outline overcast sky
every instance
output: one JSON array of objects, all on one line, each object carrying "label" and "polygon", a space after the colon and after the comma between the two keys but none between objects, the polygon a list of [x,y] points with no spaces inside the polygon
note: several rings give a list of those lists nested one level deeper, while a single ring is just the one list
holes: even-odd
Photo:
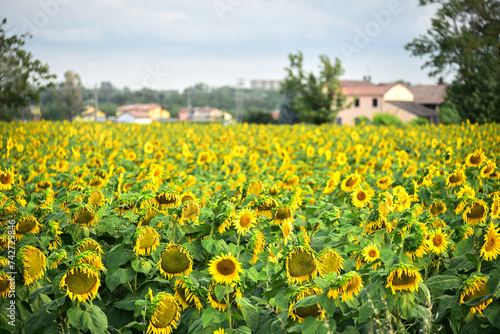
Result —
[{"label": "overcast sky", "polygon": [[346,73],[340,79],[362,79],[363,75],[370,74],[374,83],[394,81],[400,79],[416,84],[435,83],[436,79],[427,77],[427,71],[420,68],[425,60],[410,56],[403,46],[427,30],[435,7],[418,7],[418,0],[310,0],[146,0],[0,0],[0,16],[6,17],[8,27],[12,33],[30,32],[33,36],[26,46],[36,58],[49,65],[51,71],[62,81],[65,70],[73,70],[79,74],[85,86],[91,87],[102,81],[111,81],[116,87],[168,89],[182,89],[200,82],[213,86],[234,85],[240,77],[248,88],[251,79],[284,79],[284,68],[289,65],[288,54],[302,50],[306,70],[318,73],[319,55],[327,55],[333,60],[338,56]]}]

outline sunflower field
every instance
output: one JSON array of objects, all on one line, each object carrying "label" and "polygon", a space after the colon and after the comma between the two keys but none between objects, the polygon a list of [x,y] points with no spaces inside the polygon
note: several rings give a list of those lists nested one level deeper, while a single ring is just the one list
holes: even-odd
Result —
[{"label": "sunflower field", "polygon": [[291,126],[154,123],[149,125],[42,122],[0,124],[0,332],[33,334],[58,333],[145,333],[149,334],[188,333],[500,333],[500,218],[500,172],[495,162],[500,156],[500,128],[499,124],[439,126],[380,127],[368,125],[352,127],[297,125]]}]

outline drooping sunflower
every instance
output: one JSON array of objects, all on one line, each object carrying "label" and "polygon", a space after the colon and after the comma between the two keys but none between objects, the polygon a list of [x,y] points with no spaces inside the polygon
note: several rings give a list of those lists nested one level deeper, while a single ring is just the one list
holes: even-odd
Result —
[{"label": "drooping sunflower", "polygon": [[333,192],[337,187],[337,186],[340,181],[341,173],[337,171],[333,173],[333,174],[327,182],[324,188],[323,193],[325,194],[329,194]]},{"label": "drooping sunflower", "polygon": [[183,276],[175,282],[175,292],[174,296],[180,303],[183,309],[187,309],[189,307],[194,307],[200,311],[202,307],[202,297],[198,289],[194,284],[189,276]]},{"label": "drooping sunflower", "polygon": [[16,224],[15,228],[16,238],[18,240],[22,238],[26,233],[38,234],[41,230],[41,226],[36,218],[32,215],[26,215],[28,216],[23,216]]},{"label": "drooping sunflower", "polygon": [[256,217],[253,211],[249,209],[245,208],[236,212],[232,221],[235,228],[238,234],[243,235],[244,235],[250,231],[250,229],[256,225]]},{"label": "drooping sunflower", "polygon": [[134,236],[135,241],[134,252],[136,256],[142,255],[145,256],[150,255],[159,245],[160,241],[160,237],[157,231],[153,228],[149,226],[145,225],[138,228],[137,229]]},{"label": "drooping sunflower", "polygon": [[166,190],[161,192],[156,195],[155,202],[156,206],[158,206],[160,210],[165,210],[169,208],[169,207],[176,206],[180,204],[180,199],[179,195],[175,192],[170,190]]},{"label": "drooping sunflower", "polygon": [[280,224],[281,228],[282,238],[284,242],[284,243],[286,246],[288,242],[291,238],[293,231],[293,226],[291,221],[289,220],[285,220]]},{"label": "drooping sunflower", "polygon": [[[460,303],[465,303],[479,297],[489,294],[487,290],[487,280],[484,276],[480,275],[474,275],[466,280],[463,284],[461,288],[460,298],[459,299]],[[482,314],[482,312],[493,300],[491,297],[490,299],[484,300],[480,302],[475,305],[470,307],[470,312],[474,313],[478,312]]]},{"label": "drooping sunflower", "polygon": [[466,179],[465,172],[461,169],[456,169],[456,170],[448,175],[446,179],[446,186],[449,187],[454,187],[459,186],[465,183]]},{"label": "drooping sunflower", "polygon": [[46,267],[46,256],[38,249],[32,246],[24,246],[17,252],[17,263],[18,263],[24,279],[24,285],[29,285],[35,281],[43,277],[45,273]]},{"label": "drooping sunflower", "polygon": [[481,148],[478,149],[477,149],[472,153],[468,154],[465,160],[466,165],[470,167],[480,167],[486,159],[486,157],[483,152]]},{"label": "drooping sunflower", "polygon": [[95,299],[101,283],[96,269],[92,266],[88,264],[80,263],[69,268],[64,275],[59,285],[59,289],[66,289],[66,296],[69,296],[73,300],[78,300],[79,302],[83,302]]},{"label": "drooping sunflower", "polygon": [[181,203],[183,203],[187,201],[196,201],[196,197],[191,191],[187,191],[183,193],[180,196]]},{"label": "drooping sunflower", "polygon": [[415,257],[422,257],[428,253],[428,244],[426,240],[426,233],[427,229],[425,225],[417,223],[411,225],[409,235],[405,237],[403,243],[403,247],[407,255],[412,259]]},{"label": "drooping sunflower", "polygon": [[[151,207],[147,207],[143,209],[138,218],[138,222],[137,227],[138,228],[142,226],[148,226],[153,218],[155,218],[159,211],[156,207],[152,206]],[[158,227],[162,226],[159,224],[157,224]]]},{"label": "drooping sunflower", "polygon": [[296,175],[292,175],[285,178],[284,177],[283,184],[283,189],[287,189],[291,190],[295,188],[299,183],[300,182],[300,178]]},{"label": "drooping sunflower", "polygon": [[148,322],[147,334],[171,334],[175,328],[176,329],[178,325],[177,323],[180,318],[181,307],[176,299],[171,294],[164,292],[159,292],[152,300],[146,311],[146,318]]},{"label": "drooping sunflower", "polygon": [[60,263],[67,258],[67,254],[66,250],[62,249],[55,252],[53,252],[47,259],[47,263],[51,266],[48,268],[53,269],[57,268]]},{"label": "drooping sunflower", "polygon": [[0,271],[0,299],[3,298],[7,298],[8,294],[10,290],[11,283],[10,283],[12,279],[11,275],[6,274],[4,271]]},{"label": "drooping sunflower", "polygon": [[188,275],[192,272],[193,262],[191,255],[186,248],[180,245],[174,244],[169,244],[163,251],[159,259],[157,266],[160,270],[161,274],[168,279],[170,279],[175,276]]},{"label": "drooping sunflower", "polygon": [[199,214],[200,206],[193,201],[186,201],[182,203],[180,208],[181,212],[178,220],[180,225],[184,224],[184,221],[194,221]]},{"label": "drooping sunflower", "polygon": [[493,196],[493,199],[490,212],[490,216],[492,219],[497,218],[500,216],[500,196],[496,195],[497,196]]},{"label": "drooping sunflower", "polygon": [[243,272],[240,262],[230,253],[228,254],[222,254],[212,259],[209,264],[208,268],[209,272],[212,276],[214,282],[222,284],[230,284],[239,281],[240,278],[239,274]]},{"label": "drooping sunflower", "polygon": [[[373,243],[370,243],[370,244],[363,248],[361,252],[361,254],[363,258],[366,263],[370,263],[379,259],[380,259],[380,251],[378,247]],[[373,265],[373,269],[376,270],[379,265],[380,267],[380,262],[378,262]]]},{"label": "drooping sunflower", "polygon": [[428,249],[432,252],[436,254],[440,254],[445,253],[449,244],[448,238],[447,234],[443,232],[441,228],[436,228],[438,229],[431,230],[428,235]]},{"label": "drooping sunflower", "polygon": [[368,189],[368,190],[363,189],[363,187],[359,186],[354,189],[354,190],[351,195],[351,201],[353,205],[359,209],[363,208],[365,206],[369,205],[370,201],[373,196],[373,192]]},{"label": "drooping sunflower", "polygon": [[0,237],[0,250],[3,250],[7,248],[9,243],[9,239],[8,235],[4,234],[1,234]]},{"label": "drooping sunflower", "polygon": [[98,221],[98,217],[93,207],[89,205],[85,204],[82,204],[79,209],[75,212],[73,216],[72,223],[75,224],[83,226],[94,226]]},{"label": "drooping sunflower", "polygon": [[486,204],[483,200],[477,199],[470,204],[465,210],[463,214],[463,219],[465,223],[472,225],[478,225],[486,219],[488,211],[488,208]]},{"label": "drooping sunflower", "polygon": [[342,180],[341,187],[342,191],[346,192],[350,192],[356,188],[362,181],[362,179],[360,175],[356,173],[354,173],[346,176],[343,181]]},{"label": "drooping sunflower", "polygon": [[265,245],[266,243],[265,238],[263,233],[259,231],[256,231],[252,236],[251,243],[250,241],[250,246],[253,250],[252,259],[249,264],[255,264],[258,259],[258,255],[264,251]]},{"label": "drooping sunflower", "polygon": [[471,187],[469,185],[465,184],[460,190],[457,194],[457,198],[467,198],[474,199],[476,195],[475,190]]},{"label": "drooping sunflower", "polygon": [[484,236],[484,243],[480,251],[481,256],[483,256],[485,260],[493,260],[497,258],[500,253],[500,237],[499,228],[494,228],[496,227],[491,221],[487,232]]},{"label": "drooping sunflower", "polygon": [[[214,289],[217,283],[213,281],[210,285],[210,291],[207,296],[207,300],[210,305],[214,308],[218,309],[220,311],[225,311],[227,307],[227,296],[225,295],[218,299],[214,291]],[[244,297],[240,287],[237,283],[228,284],[233,288],[233,291],[229,293],[229,305],[232,305],[236,299]],[[223,284],[221,285],[228,286],[227,284]],[[236,303],[237,307],[240,306]]]},{"label": "drooping sunflower", "polygon": [[235,213],[233,204],[229,201],[225,201],[223,204],[223,208],[221,213],[216,217],[216,225],[218,225],[218,232],[221,233],[225,232],[231,225],[233,220],[234,214]]},{"label": "drooping sunflower", "polygon": [[76,247],[75,245],[75,249],[74,252],[75,256],[86,251],[90,250],[102,255],[103,251],[101,246],[98,242],[91,238],[86,238],[77,243]]},{"label": "drooping sunflower", "polygon": [[99,270],[103,270],[104,266],[101,259],[101,256],[97,253],[93,251],[85,251],[74,257],[74,264],[80,264],[82,263],[91,265],[94,269]]},{"label": "drooping sunflower", "polygon": [[481,168],[480,175],[480,177],[485,178],[489,177],[497,168],[495,161],[487,160],[485,166]]},{"label": "drooping sunflower", "polygon": [[377,187],[383,190],[385,190],[391,187],[392,183],[392,179],[391,176],[387,175],[389,176],[383,176],[378,179],[377,180]]},{"label": "drooping sunflower", "polygon": [[245,197],[252,194],[259,196],[264,190],[264,187],[261,181],[255,178],[250,178],[252,179],[247,180],[243,186],[242,192],[242,196]]},{"label": "drooping sunflower", "polygon": [[90,191],[88,195],[87,204],[91,206],[97,210],[105,204],[106,200],[105,196],[104,196],[100,190],[96,189]]},{"label": "drooping sunflower", "polygon": [[336,251],[330,248],[331,249],[325,249],[320,253],[318,262],[319,264],[318,269],[320,277],[324,277],[334,272],[339,276],[343,268],[343,264],[345,261]]},{"label": "drooping sunflower", "polygon": [[279,203],[276,198],[273,197],[273,196],[267,195],[259,199],[256,204],[257,212],[259,215],[263,215],[270,219],[272,218],[272,210],[274,210],[279,204]]},{"label": "drooping sunflower", "polygon": [[331,284],[330,289],[327,294],[327,296],[333,299],[338,299],[341,294],[342,303],[347,300],[353,300],[353,297],[358,295],[361,290],[364,286],[360,275],[356,271],[352,271],[341,276],[337,276]]},{"label": "drooping sunflower", "polygon": [[294,212],[290,206],[285,204],[283,204],[276,207],[273,211],[275,224],[278,225],[282,224],[285,220],[292,221]]},{"label": "drooping sunflower", "polygon": [[60,236],[62,233],[61,229],[58,222],[56,221],[51,220],[48,224],[48,234],[54,239],[49,242],[48,249],[51,250],[56,249],[63,244],[62,243]]},{"label": "drooping sunflower", "polygon": [[299,307],[294,308],[295,304],[306,297],[315,295],[319,295],[323,292],[319,287],[312,285],[307,286],[303,286],[298,289],[298,291],[291,296],[291,301],[289,306],[288,315],[291,318],[295,321],[303,322],[309,315],[318,320],[322,320],[326,318],[326,312],[318,302],[314,304],[309,306]]},{"label": "drooping sunflower", "polygon": [[308,281],[313,279],[317,276],[318,270],[318,261],[315,256],[313,252],[309,249],[302,246],[298,246],[289,251],[286,257],[286,267],[287,277],[288,281],[292,284],[301,284]]},{"label": "drooping sunflower", "polygon": [[388,275],[387,280],[387,287],[391,288],[393,295],[398,291],[409,291],[411,292],[418,291],[419,286],[418,286],[420,282],[424,282],[419,272],[416,267],[410,264],[400,263],[393,266]]},{"label": "drooping sunflower", "polygon": [[437,202],[432,203],[429,209],[429,213],[433,216],[435,217],[442,213],[444,214],[447,210],[447,208],[446,206],[443,202],[439,201],[435,201]]},{"label": "drooping sunflower", "polygon": [[11,169],[0,170],[0,191],[6,191],[11,189],[13,185],[15,180],[15,176],[13,168],[9,168]]}]

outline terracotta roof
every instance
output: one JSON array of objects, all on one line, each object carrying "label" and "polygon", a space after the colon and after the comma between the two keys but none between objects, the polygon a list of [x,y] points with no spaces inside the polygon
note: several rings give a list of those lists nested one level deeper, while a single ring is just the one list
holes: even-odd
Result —
[{"label": "terracotta roof", "polygon": [[133,110],[129,110],[131,111],[127,111],[121,115],[125,115],[123,114],[127,113],[131,115],[135,118],[150,118],[150,116],[148,112],[147,111]]},{"label": "terracotta roof", "polygon": [[360,80],[340,80],[342,87],[348,87],[367,86],[375,86],[374,84],[368,81]]},{"label": "terracotta roof", "polygon": [[131,110],[138,111],[148,111],[152,109],[160,107],[160,105],[158,104],[128,104],[130,105],[125,105],[121,106],[116,109],[118,111],[133,111]]},{"label": "terracotta roof", "polygon": [[442,104],[446,95],[446,85],[442,84],[440,85],[420,85],[409,87],[409,91],[410,90],[414,96],[414,102],[421,104]]},{"label": "terracotta roof", "polygon": [[381,96],[385,94],[389,89],[397,84],[380,84],[378,85],[370,85],[350,86],[346,86],[342,88],[342,93],[349,96],[361,96],[366,95],[377,96]]},{"label": "terracotta roof", "polygon": [[420,105],[414,102],[400,101],[388,101],[388,103],[405,110],[420,117],[438,117],[438,112],[432,109],[427,108]]},{"label": "terracotta roof", "polygon": [[219,109],[212,107],[194,107],[190,108],[184,107],[178,110],[180,111],[177,112],[188,112],[191,110],[194,112],[210,112]]}]

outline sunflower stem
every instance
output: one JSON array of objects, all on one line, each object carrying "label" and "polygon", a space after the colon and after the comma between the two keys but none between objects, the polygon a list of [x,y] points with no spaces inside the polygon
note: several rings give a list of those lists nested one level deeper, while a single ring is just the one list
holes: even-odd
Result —
[{"label": "sunflower stem", "polygon": [[227,312],[228,316],[229,328],[233,329],[232,328],[232,324],[231,311],[230,305],[229,290],[227,286],[226,287],[226,298]]},{"label": "sunflower stem", "polygon": [[135,297],[135,295],[137,288],[137,276],[138,276],[136,272],[134,282],[134,287],[133,294]]},{"label": "sunflower stem", "polygon": [[482,258],[480,258],[478,262],[478,266],[477,271],[479,273],[481,272]]}]

